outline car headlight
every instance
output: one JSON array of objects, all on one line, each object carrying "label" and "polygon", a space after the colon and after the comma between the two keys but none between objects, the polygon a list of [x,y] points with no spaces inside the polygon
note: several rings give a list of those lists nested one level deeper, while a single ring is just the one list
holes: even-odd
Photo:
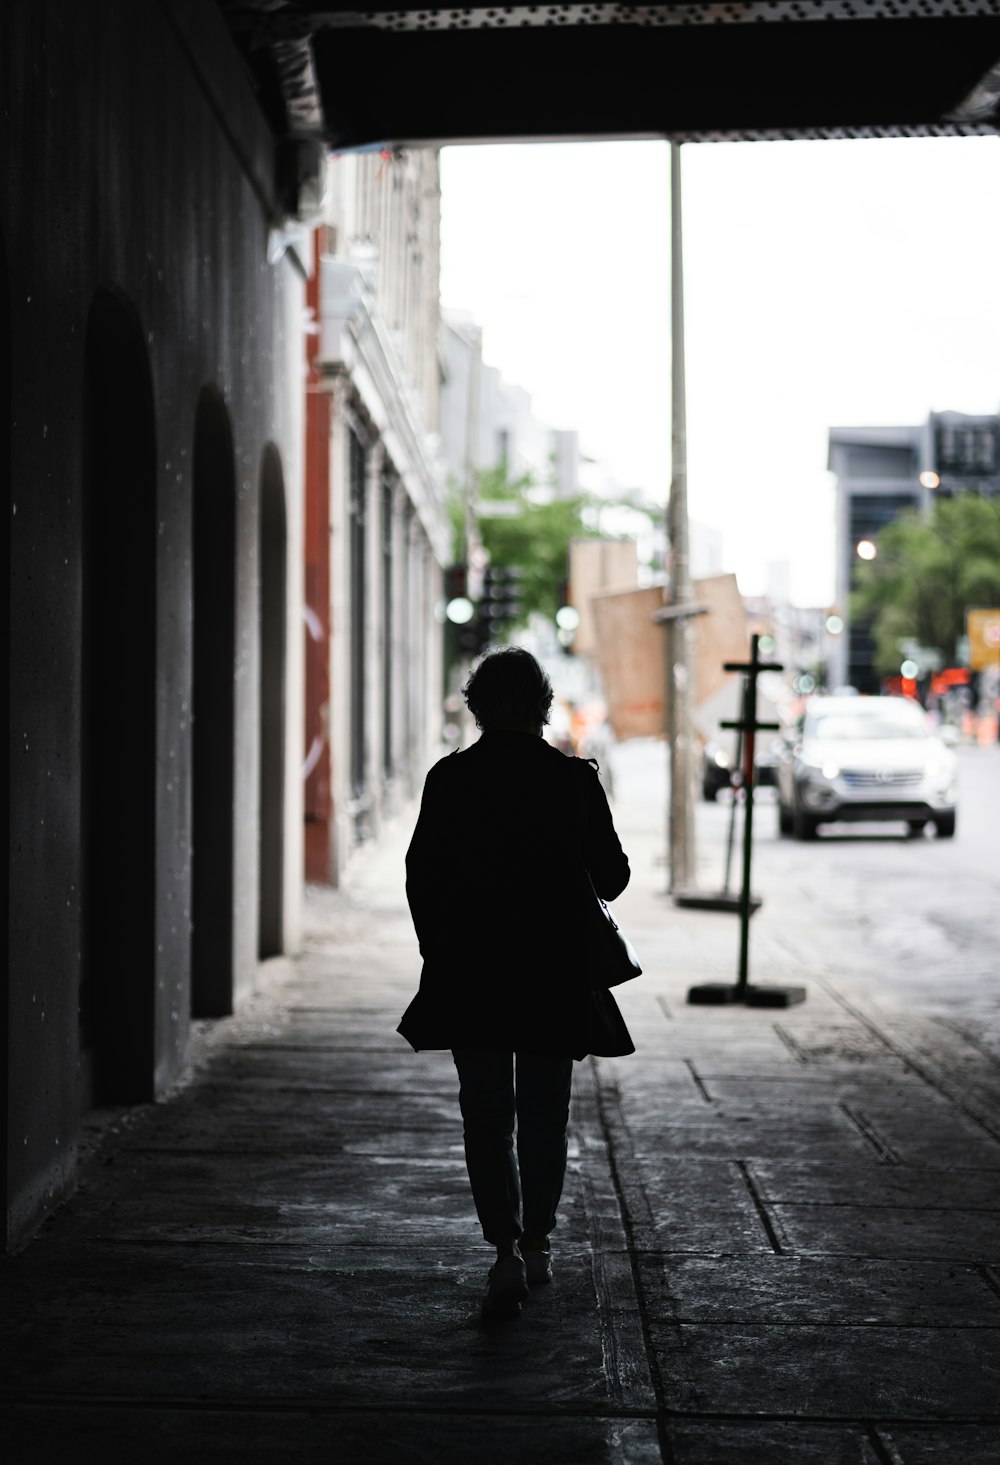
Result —
[{"label": "car headlight", "polygon": [[802,766],[802,771],[807,778],[819,782],[833,782],[839,775],[841,770],[838,764],[828,759],[820,763],[805,762]]},{"label": "car headlight", "polygon": [[807,807],[819,813],[832,808],[838,801],[839,795],[834,783],[840,771],[839,765],[827,757],[821,761],[805,762],[801,765],[801,781],[799,785],[802,797]]},{"label": "car headlight", "polygon": [[928,780],[933,790],[939,793],[952,793],[955,785],[955,775],[953,770],[944,768],[935,768],[928,773]]},{"label": "car headlight", "polygon": [[926,766],[925,776],[929,784],[934,790],[943,792],[951,789],[954,785],[956,780],[957,766],[953,759],[935,759]]}]

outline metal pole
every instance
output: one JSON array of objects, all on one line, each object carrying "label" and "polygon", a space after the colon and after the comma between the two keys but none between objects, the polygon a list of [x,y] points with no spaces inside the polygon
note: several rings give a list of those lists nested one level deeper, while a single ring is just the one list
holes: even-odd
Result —
[{"label": "metal pole", "polygon": [[[671,370],[672,476],[667,515],[670,572],[668,597],[670,606],[688,605],[691,599],[686,476],[686,404],[685,391],[680,143],[671,141]],[[671,892],[692,884],[695,874],[693,799],[693,766],[690,713],[690,637],[688,617],[684,615],[668,620],[666,639],[666,732],[668,741],[670,784],[668,820],[669,888]]]},{"label": "metal pole", "polygon": [[748,981],[749,959],[749,930],[751,915],[751,877],[756,725],[757,721],[757,680],[759,635],[755,633],[751,638],[751,669],[745,681],[745,687],[742,736],[744,740],[743,755],[744,822],[743,831],[743,862],[740,913],[740,950],[737,988],[740,1000],[745,998]]},{"label": "metal pole", "polygon": [[[723,886],[723,893],[728,895],[730,886],[736,815],[739,789],[734,785],[732,790]],[[737,734],[735,766],[742,774],[743,764],[743,745],[744,733],[741,727]],[[747,679],[744,678],[742,691],[740,716],[743,723],[747,722]]]}]

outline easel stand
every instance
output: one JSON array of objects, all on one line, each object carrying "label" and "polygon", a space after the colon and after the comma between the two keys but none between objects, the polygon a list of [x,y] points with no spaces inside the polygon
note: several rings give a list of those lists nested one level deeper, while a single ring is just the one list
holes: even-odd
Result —
[{"label": "easel stand", "polygon": [[721,983],[700,984],[690,988],[686,997],[690,1004],[720,1005],[744,1002],[747,1006],[766,1007],[789,1007],[805,1000],[805,987],[764,986],[748,983],[750,917],[756,907],[751,896],[752,839],[754,799],[755,742],[758,731],[777,729],[777,724],[758,722],[757,717],[757,680],[761,670],[783,670],[779,663],[762,664],[759,659],[759,636],[755,633],[751,639],[751,658],[749,663],[724,663],[724,670],[744,673],[744,693],[742,715],[738,722],[723,722],[721,727],[736,730],[740,734],[743,757],[744,816],[742,886],[739,903],[740,931],[739,976],[735,986]]},{"label": "easel stand", "polygon": [[[730,890],[730,880],[737,808],[739,804],[738,791],[734,785],[728,825],[725,868],[722,889],[717,891],[705,891],[697,889],[679,890],[673,893],[673,904],[685,908],[733,912],[737,913],[741,910],[743,901],[742,894]],[[740,731],[737,737],[736,768],[742,771],[743,757],[743,735]],[[750,900],[751,914],[761,907],[762,901],[759,896],[751,895]],[[746,682],[744,678],[741,708],[741,719],[746,720]]]}]

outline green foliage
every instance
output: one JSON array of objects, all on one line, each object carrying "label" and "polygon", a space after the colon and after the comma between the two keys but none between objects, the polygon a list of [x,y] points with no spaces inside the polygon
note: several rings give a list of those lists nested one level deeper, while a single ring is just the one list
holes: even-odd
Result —
[{"label": "green foliage", "polygon": [[857,565],[851,604],[852,617],[871,621],[878,672],[885,675],[898,673],[901,657],[899,641],[910,639],[940,651],[947,665],[956,665],[958,640],[965,634],[965,614],[970,608],[1000,605],[1000,503],[969,494],[935,500],[930,518],[914,509],[901,512],[877,537],[877,558]]},{"label": "green foliage", "polygon": [[[531,612],[539,612],[553,619],[561,603],[561,588],[568,577],[569,547],[571,539],[595,536],[596,531],[584,524],[583,513],[591,499],[583,495],[540,502],[535,494],[535,486],[530,476],[509,482],[503,466],[480,473],[476,492],[479,501],[517,501],[522,509],[516,517],[480,517],[479,533],[492,565],[520,570],[522,612],[517,624],[523,623]],[[451,503],[452,525],[455,533],[456,558],[460,558],[464,532],[464,506],[459,495]]]}]

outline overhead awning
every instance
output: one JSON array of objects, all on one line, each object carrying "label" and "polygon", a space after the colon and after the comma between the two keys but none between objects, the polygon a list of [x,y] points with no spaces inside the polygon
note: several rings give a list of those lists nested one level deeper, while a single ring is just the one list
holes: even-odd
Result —
[{"label": "overhead awning", "polygon": [[373,5],[358,11],[338,10],[322,0],[218,0],[231,30],[250,64],[261,99],[279,136],[319,136],[334,151],[396,143],[614,137],[666,137],[688,141],[943,135],[995,132],[1000,128],[1000,0],[761,0],[723,4],[471,6]]}]

